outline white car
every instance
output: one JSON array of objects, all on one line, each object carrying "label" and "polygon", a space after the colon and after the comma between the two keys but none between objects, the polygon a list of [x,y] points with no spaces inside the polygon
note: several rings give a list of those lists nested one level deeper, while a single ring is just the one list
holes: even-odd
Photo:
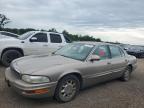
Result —
[{"label": "white car", "polygon": [[1,38],[0,41],[0,60],[5,66],[9,66],[12,60],[13,60],[20,57],[30,55],[34,55],[47,54],[51,53],[65,45],[71,42],[67,37],[60,33],[47,32],[43,31],[30,31],[16,38]]}]

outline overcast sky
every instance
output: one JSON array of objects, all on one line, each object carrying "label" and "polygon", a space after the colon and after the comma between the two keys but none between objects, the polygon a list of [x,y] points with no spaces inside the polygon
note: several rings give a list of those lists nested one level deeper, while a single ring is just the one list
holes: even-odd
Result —
[{"label": "overcast sky", "polygon": [[53,27],[60,31],[60,32],[65,29],[71,33],[80,34],[87,34],[92,35],[97,38],[97,37],[100,38],[105,41],[116,41],[125,43],[136,44],[143,44],[144,46],[144,0],[0,0],[0,13],[4,14],[9,18],[10,18],[12,22],[7,25],[6,27],[17,28],[25,28],[29,27],[40,29],[48,29]]}]

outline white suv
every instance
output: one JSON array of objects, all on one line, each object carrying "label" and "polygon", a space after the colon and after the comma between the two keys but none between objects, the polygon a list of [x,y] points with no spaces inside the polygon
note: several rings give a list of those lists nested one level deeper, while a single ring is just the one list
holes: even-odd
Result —
[{"label": "white suv", "polygon": [[71,42],[68,38],[69,37],[64,36],[63,34],[50,32],[40,31],[31,31],[22,35],[17,38],[7,38],[7,37],[0,39],[0,61],[6,66],[10,66],[8,65],[12,62],[11,61],[22,56],[33,55],[47,54],[51,53],[56,50],[65,45]]}]

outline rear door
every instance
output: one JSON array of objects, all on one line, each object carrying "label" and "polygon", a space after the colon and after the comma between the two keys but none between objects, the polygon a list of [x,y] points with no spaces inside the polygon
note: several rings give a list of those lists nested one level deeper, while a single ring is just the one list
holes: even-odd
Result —
[{"label": "rear door", "polygon": [[111,54],[111,59],[110,64],[111,62],[111,68],[113,77],[120,77],[123,73],[126,68],[127,65],[127,61],[125,57],[125,54],[121,48],[117,46],[113,45],[109,45],[109,47]]},{"label": "rear door", "polygon": [[49,41],[50,39],[49,43],[48,48],[49,46],[49,53],[53,52],[62,47],[67,43],[64,41],[64,37],[62,35],[54,33],[50,33],[49,36]]}]

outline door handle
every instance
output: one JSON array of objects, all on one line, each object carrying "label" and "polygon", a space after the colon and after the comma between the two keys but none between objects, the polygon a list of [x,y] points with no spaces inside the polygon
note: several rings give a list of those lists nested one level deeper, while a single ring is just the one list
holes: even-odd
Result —
[{"label": "door handle", "polygon": [[46,47],[47,46],[49,45],[42,45]]},{"label": "door handle", "polygon": [[112,64],[110,63],[112,62],[107,62],[108,65]]},{"label": "door handle", "polygon": [[60,48],[64,46],[61,45],[57,47],[59,47]]}]

